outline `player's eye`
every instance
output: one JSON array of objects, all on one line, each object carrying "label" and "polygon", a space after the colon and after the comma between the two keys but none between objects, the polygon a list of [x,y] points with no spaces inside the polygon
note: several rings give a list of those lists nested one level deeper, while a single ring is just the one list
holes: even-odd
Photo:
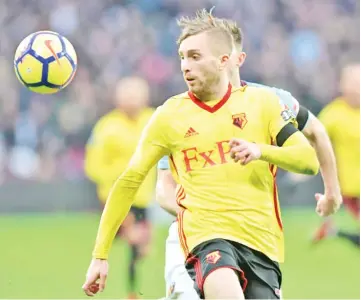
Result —
[{"label": "player's eye", "polygon": [[193,54],[192,57],[192,59],[197,60],[200,58],[200,55],[196,54]]}]

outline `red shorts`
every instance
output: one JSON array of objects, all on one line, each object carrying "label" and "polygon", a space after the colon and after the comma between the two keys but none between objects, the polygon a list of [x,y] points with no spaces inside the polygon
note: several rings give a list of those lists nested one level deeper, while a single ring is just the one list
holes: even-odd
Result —
[{"label": "red shorts", "polygon": [[360,216],[360,199],[359,197],[355,197],[343,196],[343,204],[345,208],[355,219],[359,220]]}]

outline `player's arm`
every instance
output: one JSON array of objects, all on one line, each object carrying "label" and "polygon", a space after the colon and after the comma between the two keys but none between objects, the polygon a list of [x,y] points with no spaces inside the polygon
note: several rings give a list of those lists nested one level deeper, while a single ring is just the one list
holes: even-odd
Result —
[{"label": "player's arm", "polygon": [[266,161],[279,167],[291,172],[312,175],[317,175],[319,168],[319,163],[315,151],[303,134],[292,125],[289,123],[285,125],[275,137],[276,145],[260,144],[260,160]]},{"label": "player's arm", "polygon": [[337,168],[336,161],[332,145],[329,136],[325,127],[318,118],[317,118],[309,111],[305,107],[300,106],[299,112],[297,116],[297,121],[302,132],[307,138],[311,144],[315,149],[320,165],[320,169],[324,184],[325,194],[329,197],[336,198],[340,198],[340,189],[339,182],[337,174]]},{"label": "player's arm", "polygon": [[[282,114],[282,107],[278,97],[274,94],[269,92],[264,92],[263,96],[265,100],[263,108],[263,116],[265,120],[267,133],[273,141],[272,145],[268,144],[257,144],[242,140],[236,139],[232,139],[230,143],[231,149],[230,153],[232,158],[236,161],[241,160],[242,164],[246,164],[255,159],[259,159],[275,165],[288,171],[304,174],[313,175],[317,174],[319,165],[315,151],[301,132],[290,122],[292,116]],[[289,121],[285,121],[288,117]]]},{"label": "player's arm", "polygon": [[174,179],[170,170],[168,169],[158,169],[158,179],[156,189],[156,199],[160,206],[169,213],[176,216],[180,209],[176,202],[176,183]]},{"label": "player's arm", "polygon": [[101,219],[96,240],[96,244],[93,253],[93,257],[99,259],[107,259],[110,247],[117,231],[128,213],[133,202],[135,194],[148,173],[151,169],[159,160],[163,156],[169,154],[168,145],[168,141],[166,131],[169,126],[165,120],[165,115],[159,108],[149,122],[143,132],[135,152],[127,168],[115,182],[109,194]]},{"label": "player's arm", "polygon": [[268,100],[264,110],[266,119],[268,115],[268,131],[275,145],[260,144],[260,148],[261,154],[260,159],[276,165],[288,171],[311,175],[317,175],[319,168],[319,164],[315,150],[313,148],[305,137],[292,123],[292,116],[284,115],[282,110],[283,108],[279,101],[279,98],[268,95]]},{"label": "player's arm", "polygon": [[129,211],[134,199],[135,194],[148,173],[161,157],[169,154],[169,141],[167,131],[169,128],[169,122],[167,122],[167,115],[159,108],[152,117],[143,131],[142,135],[135,152],[127,168],[115,182],[110,192],[101,218],[95,245],[93,252],[93,258],[88,269],[85,282],[82,287],[84,291],[88,296],[92,296],[98,292],[104,290],[108,271],[108,264],[107,259],[111,245],[116,233]]},{"label": "player's arm", "polygon": [[278,97],[268,94],[265,109],[265,118],[268,118],[268,131],[275,145],[260,144],[261,155],[259,159],[266,161],[290,172],[312,175],[316,175],[319,168],[319,164],[316,153],[315,151],[306,138],[292,123],[292,116],[284,115],[284,111]]},{"label": "player's arm", "polygon": [[338,198],[340,195],[340,189],[337,174],[336,160],[330,139],[327,133],[325,126],[306,108],[300,105],[298,101],[294,98],[292,94],[287,91],[279,89],[275,89],[276,93],[285,107],[286,108],[290,109],[296,118],[299,130],[304,134],[315,150],[320,164],[320,169],[325,188],[325,194],[334,199]]}]

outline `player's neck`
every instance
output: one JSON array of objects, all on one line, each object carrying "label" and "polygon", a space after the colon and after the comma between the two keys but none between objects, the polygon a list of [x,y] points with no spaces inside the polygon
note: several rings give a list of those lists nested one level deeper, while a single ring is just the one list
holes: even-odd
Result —
[{"label": "player's neck", "polygon": [[231,82],[233,88],[237,88],[241,87],[241,80],[240,75],[238,72],[234,74],[233,75],[230,82]]},{"label": "player's neck", "polygon": [[137,110],[127,109],[122,107],[118,107],[118,110],[123,113],[123,114],[128,120],[133,121],[138,119],[139,115],[140,112]]},{"label": "player's neck", "polygon": [[229,81],[227,80],[222,80],[218,83],[220,84],[215,85],[208,91],[206,91],[202,93],[196,94],[195,95],[199,100],[203,102],[207,102],[211,101],[218,100],[222,99],[227,92],[229,87]]}]

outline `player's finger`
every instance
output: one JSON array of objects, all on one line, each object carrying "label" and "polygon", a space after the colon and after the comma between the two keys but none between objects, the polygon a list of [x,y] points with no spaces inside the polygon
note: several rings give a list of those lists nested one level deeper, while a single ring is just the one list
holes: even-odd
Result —
[{"label": "player's finger", "polygon": [[234,153],[240,152],[248,148],[247,144],[240,144],[240,145],[232,147],[231,146],[230,152],[231,154]]},{"label": "player's finger", "polygon": [[249,155],[250,155],[249,149],[244,149],[243,151],[239,152],[236,153],[236,157],[237,161],[242,160],[242,161]]},{"label": "player's finger", "polygon": [[94,294],[96,294],[99,290],[99,285],[100,284],[96,283],[92,285],[91,285],[89,290]]},{"label": "player's finger", "polygon": [[95,273],[91,274],[88,273],[86,277],[86,280],[82,288],[83,288],[84,292],[89,296],[93,296],[94,294],[91,290],[91,286],[95,283],[98,277],[99,276]]},{"label": "player's finger", "polygon": [[82,287],[82,288],[86,295],[91,297],[95,295],[91,292],[90,288],[90,285],[87,283],[85,283]]},{"label": "player's finger", "polygon": [[235,153],[234,156],[233,161],[237,163],[238,161],[239,163],[240,159],[237,155],[239,153]]},{"label": "player's finger", "polygon": [[250,155],[246,156],[246,157],[242,163],[242,165],[246,165],[253,160],[253,159],[252,155]]},{"label": "player's finger", "polygon": [[104,290],[107,277],[107,274],[102,272],[100,275],[99,286],[99,291],[102,292],[104,291],[102,290]]},{"label": "player's finger", "polygon": [[229,145],[230,147],[239,145],[241,140],[236,138],[232,138],[229,143]]},{"label": "player's finger", "polygon": [[91,284],[91,283],[87,277],[86,280],[82,287],[82,288],[84,291],[89,289],[89,288]]},{"label": "player's finger", "polygon": [[319,193],[316,193],[315,196],[316,201],[319,201],[323,195]]},{"label": "player's finger", "polygon": [[94,294],[88,290],[86,290],[84,291],[87,296],[92,297],[94,296]]},{"label": "player's finger", "polygon": [[316,209],[316,213],[320,216],[322,217],[324,214],[323,209],[319,206],[317,206]]},{"label": "player's finger", "polygon": [[233,160],[236,156],[237,151],[235,149],[231,148],[230,152],[230,156]]}]

